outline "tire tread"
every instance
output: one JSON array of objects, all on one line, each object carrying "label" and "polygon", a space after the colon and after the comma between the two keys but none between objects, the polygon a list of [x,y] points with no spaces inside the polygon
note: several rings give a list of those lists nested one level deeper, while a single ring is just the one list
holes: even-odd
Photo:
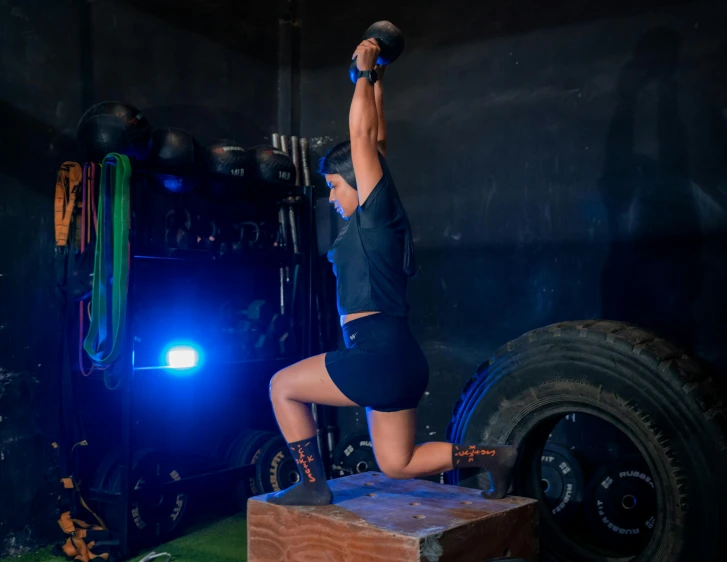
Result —
[{"label": "tire tread", "polygon": [[542,344],[549,339],[567,336],[603,341],[633,354],[640,360],[674,381],[685,397],[693,401],[700,409],[704,418],[715,425],[722,442],[727,442],[727,408],[725,404],[725,395],[719,383],[700,362],[687,355],[680,347],[652,332],[630,323],[606,320],[581,320],[560,322],[532,330],[498,348],[489,359],[482,363],[475,374],[467,382],[461,396],[455,404],[452,420],[447,429],[448,438],[455,438],[458,424],[454,420],[459,420],[470,402],[469,395],[474,392],[479,392],[480,385],[490,374],[490,368],[496,360],[526,347]]},{"label": "tire tread", "polygon": [[[675,513],[685,514],[700,508],[693,504],[691,487],[699,488],[701,479],[695,480],[694,465],[686,463],[682,448],[692,446],[692,439],[698,439],[697,450],[709,464],[710,470],[720,474],[727,470],[727,391],[722,380],[700,359],[689,356],[683,349],[659,335],[632,324],[607,320],[583,320],[562,322],[532,330],[506,343],[493,352],[468,381],[453,410],[453,416],[447,428],[447,438],[454,442],[462,439],[471,423],[480,396],[492,387],[495,394],[500,380],[523,365],[529,365],[544,358],[547,363],[549,350],[556,345],[566,358],[571,352],[586,362],[592,353],[593,361],[610,369],[609,362],[619,371],[637,370],[648,384],[650,391],[658,394],[662,404],[678,406],[678,416],[682,416],[697,428],[699,435],[685,431],[676,442],[668,429],[660,429],[650,411],[639,404],[639,396],[617,396],[612,388],[613,398],[639,419],[639,425],[650,434],[651,443],[660,449],[662,468],[671,471],[669,479],[675,503],[680,507]],[[497,421],[489,408],[481,411],[483,427],[492,427]],[[447,471],[444,480],[451,484],[461,485],[459,471]],[[669,549],[682,548],[680,544],[663,542],[658,559]],[[722,505],[716,515],[723,521],[727,513]],[[684,522],[681,515],[674,520],[677,528]],[[547,560],[571,560],[557,555]]]}]

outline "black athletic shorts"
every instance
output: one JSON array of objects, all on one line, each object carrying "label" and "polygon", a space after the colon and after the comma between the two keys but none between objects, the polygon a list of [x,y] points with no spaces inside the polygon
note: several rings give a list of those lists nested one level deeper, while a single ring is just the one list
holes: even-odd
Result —
[{"label": "black athletic shorts", "polygon": [[429,367],[425,355],[410,331],[407,319],[377,313],[348,322],[342,328],[346,349],[326,353],[325,362],[330,377],[345,396],[357,404],[374,410],[388,412],[416,408],[427,387],[429,379]]}]

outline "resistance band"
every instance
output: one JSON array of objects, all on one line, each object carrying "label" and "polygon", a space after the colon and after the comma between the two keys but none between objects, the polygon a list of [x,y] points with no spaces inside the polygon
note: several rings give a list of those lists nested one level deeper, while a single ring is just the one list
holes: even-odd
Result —
[{"label": "resistance band", "polygon": [[[98,230],[95,195],[97,188],[97,164],[92,162],[84,165],[83,172],[82,215],[81,253],[91,251],[85,247],[96,239]],[[90,370],[86,371],[84,367],[83,339],[84,333],[84,316],[91,317],[91,302],[86,303],[83,299],[78,302],[79,314],[78,359],[79,369],[83,376],[89,376],[93,371],[99,368],[93,364]]]},{"label": "resistance band", "polygon": [[94,260],[93,294],[91,300],[91,320],[88,333],[84,341],[84,349],[95,364],[100,367],[108,367],[118,356],[122,348],[125,324],[130,261],[129,235],[130,225],[130,192],[131,164],[128,157],[117,153],[111,153],[104,158],[101,169],[101,181],[98,206],[98,228]]}]

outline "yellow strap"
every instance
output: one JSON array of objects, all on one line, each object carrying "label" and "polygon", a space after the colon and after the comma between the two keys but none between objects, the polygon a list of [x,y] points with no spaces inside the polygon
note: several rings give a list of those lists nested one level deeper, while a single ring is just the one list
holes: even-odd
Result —
[{"label": "yellow strap", "polygon": [[91,513],[98,523],[100,528],[99,530],[107,530],[108,528],[104,521],[102,520],[100,516],[91,509],[85,501],[83,497],[79,495],[80,503],[87,511]]},{"label": "yellow strap", "polygon": [[82,539],[72,538],[72,542],[76,549],[78,553],[75,559],[81,562],[88,562],[90,559],[88,547]]},{"label": "yellow strap", "polygon": [[68,233],[71,219],[76,203],[78,192],[78,188],[82,180],[82,169],[81,165],[75,162],[66,161],[60,168],[57,177],[55,199],[55,231],[56,245],[63,247],[67,246],[68,240]]},{"label": "yellow strap", "polygon": [[64,554],[70,558],[73,558],[78,555],[78,551],[75,546],[71,537],[69,537],[66,541],[62,548]]},{"label": "yellow strap", "polygon": [[[91,509],[85,501],[81,493],[80,486],[75,483],[71,477],[61,478],[61,481],[65,489],[75,489],[78,494],[78,498],[81,504],[96,520],[98,525],[89,524],[81,520],[70,518],[70,512],[65,512],[60,516],[59,521],[60,527],[70,526],[70,531],[64,532],[73,532],[75,529],[74,524],[79,527],[84,528],[91,528],[94,530],[107,530],[108,528],[105,523],[98,514]],[[88,445],[86,441],[83,441],[78,444]]]},{"label": "yellow strap", "polygon": [[67,511],[62,513],[57,522],[65,534],[71,534],[75,531],[75,527],[72,520],[70,516],[70,512]]},{"label": "yellow strap", "polygon": [[72,519],[72,523],[73,522],[75,526],[79,527],[82,529],[87,529],[91,527],[91,525],[81,520],[77,519]]},{"label": "yellow strap", "polygon": [[92,549],[96,546],[96,541],[85,542],[86,532],[85,530],[82,532],[68,537],[62,548],[65,555],[81,562],[88,562],[91,560],[98,558],[105,560],[109,559],[109,553],[103,553],[99,555],[93,554]]}]

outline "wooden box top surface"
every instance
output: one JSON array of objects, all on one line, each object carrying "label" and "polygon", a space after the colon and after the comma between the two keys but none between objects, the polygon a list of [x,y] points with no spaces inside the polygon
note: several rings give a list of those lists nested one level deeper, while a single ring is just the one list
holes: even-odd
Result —
[{"label": "wooden box top surface", "polygon": [[[328,506],[312,507],[268,505],[272,508],[296,510],[302,516],[308,515],[332,519],[342,523],[376,527],[394,533],[422,538],[493,516],[509,510],[526,509],[537,503],[534,499],[511,496],[498,500],[485,499],[479,490],[418,480],[392,480],[378,472],[367,472],[328,481],[334,496],[334,503]],[[249,502],[267,503],[264,495],[249,498]]]}]

